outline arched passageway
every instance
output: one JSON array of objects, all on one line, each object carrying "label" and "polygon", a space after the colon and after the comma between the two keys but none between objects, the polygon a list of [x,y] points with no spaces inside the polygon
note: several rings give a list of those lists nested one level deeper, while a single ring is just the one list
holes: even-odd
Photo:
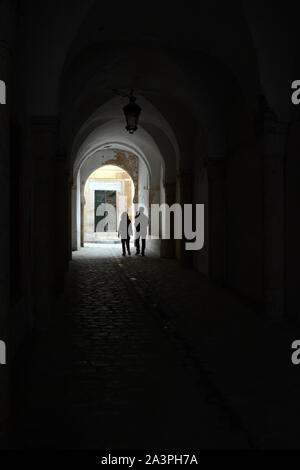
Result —
[{"label": "arched passageway", "polygon": [[[146,436],[157,447],[171,443],[202,442],[204,447],[213,447],[212,436],[217,435],[226,447],[286,446],[295,439],[297,398],[278,384],[278,370],[287,389],[299,390],[298,379],[283,363],[288,351],[282,349],[298,331],[286,322],[299,318],[300,229],[297,222],[300,169],[299,109],[290,101],[291,82],[297,78],[299,62],[297,12],[293,2],[229,1],[212,0],[187,6],[172,2],[137,3],[130,9],[126,3],[60,0],[30,1],[3,0],[0,4],[0,83],[5,82],[6,103],[0,105],[0,172],[1,188],[0,339],[7,343],[7,366],[0,369],[0,439],[8,422],[10,378],[17,357],[28,358],[24,368],[15,366],[21,391],[27,382],[27,405],[17,428],[28,445],[65,443],[63,434],[53,435],[63,409],[68,410],[64,430],[75,442],[119,444],[109,419],[123,431],[124,445],[144,444],[144,436],[133,432],[141,423],[143,403],[151,425]],[[96,177],[87,188],[88,176],[106,165],[117,165],[131,177],[134,188],[132,202],[149,208],[154,204],[204,206],[204,245],[198,250],[187,250],[185,237],[176,238],[174,216],[168,240],[162,239],[163,221],[157,240],[150,231],[145,260],[139,257],[121,258],[118,245],[87,245],[98,238],[95,191],[106,191]],[[132,135],[127,132],[123,109],[131,89],[141,109],[137,130]],[[155,419],[160,414],[166,418],[161,431],[155,426]],[[186,414],[196,416],[186,437]],[[276,344],[274,367],[265,359]],[[119,205],[118,195],[96,195]],[[137,407],[132,424],[126,425],[136,401]],[[61,377],[67,377],[64,392],[56,392],[61,386]],[[109,432],[105,441],[101,418]],[[171,415],[178,410],[178,428]],[[90,433],[82,437],[81,422]],[[90,407],[81,399],[88,395]],[[30,415],[36,422],[29,428]],[[232,430],[232,422],[239,430],[237,434]]]},{"label": "arched passageway", "polygon": [[[152,204],[166,203],[170,205],[176,202],[176,184],[179,153],[177,140],[170,126],[157,109],[148,101],[139,95],[139,102],[143,107],[143,118],[140,122],[138,131],[132,136],[127,133],[124,126],[124,119],[120,111],[122,104],[122,98],[116,98],[105,103],[93,113],[85,123],[80,128],[75,136],[70,150],[69,163],[71,169],[72,179],[72,250],[77,250],[83,243],[84,186],[88,173],[102,164],[115,164],[127,171],[132,177],[135,187],[134,203],[145,207],[148,213]],[[164,256],[175,256],[175,240],[162,241],[150,235],[148,243],[150,249]]]}]

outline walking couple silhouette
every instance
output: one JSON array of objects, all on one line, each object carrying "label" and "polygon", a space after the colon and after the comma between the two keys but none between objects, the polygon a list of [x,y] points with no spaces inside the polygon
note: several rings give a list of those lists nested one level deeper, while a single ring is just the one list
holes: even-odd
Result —
[{"label": "walking couple silhouette", "polygon": [[[136,212],[134,224],[135,226],[135,237],[134,242],[136,250],[136,255],[140,255],[145,256],[146,240],[147,233],[149,222],[148,217],[144,213],[144,208],[140,207],[138,211]],[[119,226],[118,235],[121,239],[122,245],[122,255],[125,256],[127,251],[128,255],[131,255],[130,246],[130,239],[133,234],[132,221],[131,221],[127,212],[123,212],[121,218]]]}]

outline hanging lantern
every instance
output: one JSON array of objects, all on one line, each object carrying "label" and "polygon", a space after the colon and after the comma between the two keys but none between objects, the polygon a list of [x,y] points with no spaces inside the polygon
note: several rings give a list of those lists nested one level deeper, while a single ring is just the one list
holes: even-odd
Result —
[{"label": "hanging lantern", "polygon": [[133,95],[129,95],[129,103],[123,107],[123,109],[125,116],[127,125],[126,126],[126,130],[131,134],[133,134],[137,129],[137,125],[139,116],[141,112],[141,108],[135,103],[136,99]]}]

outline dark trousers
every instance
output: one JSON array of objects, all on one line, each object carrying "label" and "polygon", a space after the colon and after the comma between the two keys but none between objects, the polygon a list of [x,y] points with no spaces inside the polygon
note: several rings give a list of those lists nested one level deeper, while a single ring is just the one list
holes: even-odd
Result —
[{"label": "dark trousers", "polygon": [[122,250],[125,255],[126,252],[126,247],[127,249],[128,255],[130,252],[130,238],[126,238],[128,239],[121,239],[122,245]]},{"label": "dark trousers", "polygon": [[135,241],[136,251],[138,253],[140,253],[140,238],[141,240],[141,250],[142,254],[144,254],[146,245],[146,240],[147,239],[138,237]]}]

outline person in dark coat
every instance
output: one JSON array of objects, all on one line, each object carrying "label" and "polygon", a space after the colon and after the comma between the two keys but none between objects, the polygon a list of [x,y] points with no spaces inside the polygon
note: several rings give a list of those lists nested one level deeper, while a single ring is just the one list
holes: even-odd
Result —
[{"label": "person in dark coat", "polygon": [[135,217],[135,228],[136,230],[135,239],[136,255],[140,254],[140,239],[141,241],[141,255],[143,256],[145,255],[146,241],[147,232],[149,223],[149,219],[148,218],[144,213],[144,208],[140,207]]},{"label": "person in dark coat", "polygon": [[127,212],[123,212],[121,218],[121,220],[119,226],[118,235],[121,239],[122,245],[122,255],[125,256],[126,254],[126,248],[129,256],[131,254],[130,249],[130,236],[132,236],[132,224]]}]

